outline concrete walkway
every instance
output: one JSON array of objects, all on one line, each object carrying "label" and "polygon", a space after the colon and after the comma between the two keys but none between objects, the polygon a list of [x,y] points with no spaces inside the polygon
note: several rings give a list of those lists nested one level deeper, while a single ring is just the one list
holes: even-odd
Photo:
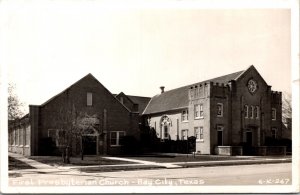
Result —
[{"label": "concrete walkway", "polygon": [[[26,158],[20,154],[9,153],[9,157],[10,156],[31,166],[35,168],[35,171],[47,173],[48,172],[59,172],[74,171],[79,170],[83,168],[104,168],[104,170],[118,170],[122,169],[123,171],[127,167],[129,169],[153,167],[160,168],[180,168],[184,167],[207,166],[211,166],[234,165],[258,164],[275,163],[284,163],[291,162],[291,157],[274,158],[270,157],[247,157],[250,159],[240,159],[245,157],[237,157],[233,160],[219,160],[203,161],[181,162],[175,162],[161,163],[152,161],[140,160],[130,158],[120,157],[100,157],[105,159],[123,161],[129,162],[126,164],[100,165],[83,165],[75,166],[77,165],[63,166],[51,166],[47,164],[39,162],[35,160]],[[9,172],[27,171],[26,169],[22,170],[13,170]],[[29,169],[32,171],[34,169]]]},{"label": "concrete walkway", "polygon": [[176,165],[174,164],[176,163],[160,163],[149,161],[142,160],[132,159],[121,157],[123,158],[117,157],[104,157],[102,158],[113,160],[127,161],[132,162],[138,163],[146,165],[148,165],[161,166],[167,168],[179,168],[182,166]]}]

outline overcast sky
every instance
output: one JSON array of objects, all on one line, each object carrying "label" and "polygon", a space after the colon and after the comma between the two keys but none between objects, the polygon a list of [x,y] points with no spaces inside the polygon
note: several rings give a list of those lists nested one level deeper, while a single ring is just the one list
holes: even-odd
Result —
[{"label": "overcast sky", "polygon": [[2,23],[2,32],[5,36],[5,46],[3,50],[5,58],[4,62],[8,69],[8,80],[16,84],[18,96],[26,104],[41,104],[90,72],[109,90],[113,93],[118,93],[122,91],[126,94],[151,97],[160,92],[159,87],[163,85],[168,90],[222,75],[246,69],[253,64],[273,90],[291,92],[291,63],[290,54],[291,40],[290,9],[224,9],[176,8],[151,8],[143,7],[127,8],[109,5],[92,1],[44,1],[27,1],[27,3],[9,5]]}]

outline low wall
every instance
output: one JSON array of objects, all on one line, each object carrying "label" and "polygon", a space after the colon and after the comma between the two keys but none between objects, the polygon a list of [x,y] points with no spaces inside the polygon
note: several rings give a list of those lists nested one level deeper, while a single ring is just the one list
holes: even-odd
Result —
[{"label": "low wall", "polygon": [[284,146],[268,146],[267,149],[267,155],[286,155],[286,148],[288,147]]},{"label": "low wall", "polygon": [[229,156],[234,155],[243,155],[243,150],[242,146],[216,146],[215,149],[215,154],[220,155],[225,155]]}]

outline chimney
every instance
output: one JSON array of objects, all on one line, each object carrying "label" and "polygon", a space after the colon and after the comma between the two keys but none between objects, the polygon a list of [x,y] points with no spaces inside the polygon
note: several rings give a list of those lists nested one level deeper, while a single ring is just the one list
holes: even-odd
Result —
[{"label": "chimney", "polygon": [[159,88],[161,89],[161,93],[164,93],[164,88],[166,87],[162,86]]}]

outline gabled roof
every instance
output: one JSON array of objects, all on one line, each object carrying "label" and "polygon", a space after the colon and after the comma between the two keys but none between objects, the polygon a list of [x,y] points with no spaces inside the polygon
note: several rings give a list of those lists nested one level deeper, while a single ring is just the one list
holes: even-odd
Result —
[{"label": "gabled roof", "polygon": [[136,96],[127,95],[127,97],[133,101],[134,103],[139,105],[139,113],[142,114],[148,104],[151,99],[150,97],[146,97]]},{"label": "gabled roof", "polygon": [[126,93],[121,92],[118,94],[113,95],[116,97],[117,97],[121,95],[125,96],[132,104],[138,104],[139,110],[138,110],[141,115],[149,102],[151,98],[149,97],[136,96],[128,95],[124,94]]},{"label": "gabled roof", "polygon": [[127,107],[120,103],[118,99],[104,86],[90,73],[88,74],[76,82],[74,83],[70,86],[61,92],[51,98],[39,106],[44,106],[55,99],[68,90],[79,83],[80,82],[86,78],[89,77],[93,79],[101,85],[112,97],[113,98],[118,102],[129,112],[131,112]]},{"label": "gabled roof", "polygon": [[143,113],[143,114],[147,114],[163,112],[171,110],[174,110],[188,107],[188,91],[191,86],[197,85],[201,83],[211,82],[215,82],[227,84],[230,80],[234,80],[240,76],[244,71],[241,71],[237,72],[222,76],[207,80],[203,81],[193,84],[174,89],[173,90],[165,91],[164,93],[154,96],[150,101]]},{"label": "gabled roof", "polygon": [[65,89],[61,92],[51,98],[39,106],[44,106],[59,96],[68,90],[81,81],[87,77],[91,77],[95,79],[96,81],[97,79],[90,73],[88,74],[76,82],[71,85],[67,88]]}]

